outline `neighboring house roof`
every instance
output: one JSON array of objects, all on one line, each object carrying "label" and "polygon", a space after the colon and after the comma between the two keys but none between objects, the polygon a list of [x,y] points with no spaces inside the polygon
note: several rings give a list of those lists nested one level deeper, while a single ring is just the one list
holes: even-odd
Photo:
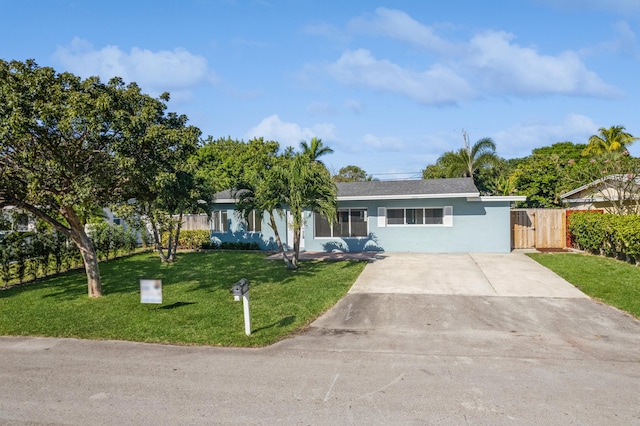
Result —
[{"label": "neighboring house roof", "polygon": [[[566,202],[571,203],[578,203],[610,200],[611,201],[618,201],[618,196],[617,192],[609,194],[605,197],[604,191],[612,188],[605,183],[618,181],[621,182],[627,182],[630,178],[622,174],[616,174],[614,175],[609,175],[586,184],[566,193],[560,195],[560,198]],[[636,184],[640,185],[640,181],[637,177],[631,179],[635,179]],[[592,188],[592,191],[588,192],[586,191]]]}]

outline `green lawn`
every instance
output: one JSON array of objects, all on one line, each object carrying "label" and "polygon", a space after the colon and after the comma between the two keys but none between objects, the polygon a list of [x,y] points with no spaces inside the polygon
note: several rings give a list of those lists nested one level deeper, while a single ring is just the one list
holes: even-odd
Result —
[{"label": "green lawn", "polygon": [[[74,271],[26,285],[0,290],[0,335],[22,335],[125,340],[151,342],[236,346],[258,346],[270,344],[304,327],[343,297],[365,266],[365,262],[342,261],[338,262],[304,261],[298,271],[287,271],[282,261],[269,261],[262,253],[229,252],[193,253],[179,253],[175,264],[161,264],[156,254],[147,253],[103,263],[100,267],[104,297],[88,299],[85,271]],[[252,336],[245,336],[242,301],[234,302],[229,288],[243,276],[250,281]],[[139,278],[161,279],[163,286],[163,305],[140,304]]]},{"label": "green lawn", "polygon": [[634,315],[640,319],[640,267],[609,258],[599,256],[570,253],[561,253],[543,254],[535,253],[528,256],[550,269],[577,287],[586,294]]}]

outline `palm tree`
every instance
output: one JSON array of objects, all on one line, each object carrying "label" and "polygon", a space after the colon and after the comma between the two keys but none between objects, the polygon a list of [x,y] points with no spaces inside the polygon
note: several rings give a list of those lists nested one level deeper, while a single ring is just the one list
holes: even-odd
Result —
[{"label": "palm tree", "polygon": [[323,165],[322,161],[318,160],[319,157],[335,152],[329,147],[324,145],[321,139],[313,137],[308,145],[306,141],[301,141],[300,145],[303,155],[307,156],[312,162],[317,162]]},{"label": "palm tree", "polygon": [[626,127],[618,125],[619,126],[612,126],[609,128],[598,128],[598,135],[593,135],[589,138],[587,147],[584,150],[582,154],[585,156],[602,154],[606,152],[622,152],[626,150],[626,146],[639,139],[624,131]]},{"label": "palm tree", "polygon": [[457,151],[450,151],[445,153],[437,160],[437,164],[440,164],[446,172],[447,177],[474,177],[478,170],[484,167],[489,167],[497,162],[498,158],[495,152],[496,148],[495,142],[490,138],[483,138],[479,140],[474,144],[470,145],[467,138],[467,133],[463,131],[463,137],[465,146]]}]

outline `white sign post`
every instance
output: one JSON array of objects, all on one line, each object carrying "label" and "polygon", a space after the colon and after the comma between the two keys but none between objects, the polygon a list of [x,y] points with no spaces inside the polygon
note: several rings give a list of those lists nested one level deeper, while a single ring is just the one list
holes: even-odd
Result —
[{"label": "white sign post", "polygon": [[140,279],[140,289],[141,303],[156,304],[162,304],[162,280],[146,279]]},{"label": "white sign post", "polygon": [[251,333],[251,323],[250,319],[249,296],[249,284],[248,279],[244,278],[239,281],[233,286],[231,291],[234,297],[234,301],[239,301],[241,296],[243,300],[243,304],[245,327],[245,333],[248,337]]},{"label": "white sign post", "polygon": [[249,296],[248,292],[242,296],[243,298],[244,321],[245,323],[245,333],[248,337],[251,333],[251,324],[250,315],[249,300]]}]

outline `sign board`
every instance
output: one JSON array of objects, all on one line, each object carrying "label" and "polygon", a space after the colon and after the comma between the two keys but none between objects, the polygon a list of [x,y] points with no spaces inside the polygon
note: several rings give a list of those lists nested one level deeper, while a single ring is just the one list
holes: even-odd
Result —
[{"label": "sign board", "polygon": [[162,304],[162,280],[146,279],[140,279],[140,287],[141,303]]}]

